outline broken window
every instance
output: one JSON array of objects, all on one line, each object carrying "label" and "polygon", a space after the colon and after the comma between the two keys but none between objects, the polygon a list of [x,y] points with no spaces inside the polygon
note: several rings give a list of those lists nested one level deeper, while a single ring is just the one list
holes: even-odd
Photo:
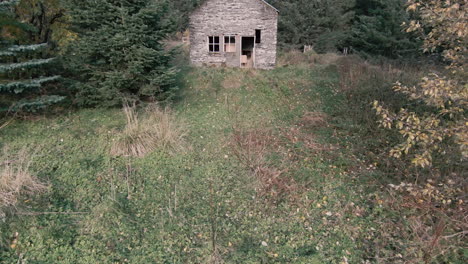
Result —
[{"label": "broken window", "polygon": [[218,36],[209,36],[209,52],[220,52],[220,37]]},{"label": "broken window", "polygon": [[256,38],[255,43],[261,43],[261,31],[260,29],[256,29],[255,32],[255,34]]},{"label": "broken window", "polygon": [[227,53],[236,52],[236,41],[235,36],[225,36],[224,39],[224,51]]}]

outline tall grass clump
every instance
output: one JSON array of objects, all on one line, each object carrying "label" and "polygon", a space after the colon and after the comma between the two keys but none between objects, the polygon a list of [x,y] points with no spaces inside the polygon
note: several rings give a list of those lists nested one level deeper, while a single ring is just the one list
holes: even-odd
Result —
[{"label": "tall grass clump", "polygon": [[111,155],[118,156],[123,156],[144,157],[149,153],[157,149],[176,150],[180,150],[183,145],[185,130],[183,126],[179,122],[169,108],[162,108],[154,104],[148,105],[140,114],[137,110],[136,106],[126,104],[123,109],[126,120],[125,128],[118,135],[111,147]]},{"label": "tall grass clump", "polygon": [[0,217],[5,215],[7,210],[10,208],[16,208],[21,198],[22,197],[42,193],[47,190],[47,185],[41,182],[30,172],[31,158],[26,148],[21,149],[17,154],[13,154],[9,153],[9,149],[5,147],[1,155],[0,164]]}]

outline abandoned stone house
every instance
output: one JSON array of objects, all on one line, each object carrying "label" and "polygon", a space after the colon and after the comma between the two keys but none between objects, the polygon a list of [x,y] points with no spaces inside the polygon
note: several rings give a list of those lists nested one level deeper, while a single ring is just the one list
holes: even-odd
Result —
[{"label": "abandoned stone house", "polygon": [[271,69],[275,67],[276,61],[276,57],[278,10],[263,0],[207,0],[191,14],[189,27],[190,33],[190,56],[192,64],[199,66],[220,66],[250,68]]}]

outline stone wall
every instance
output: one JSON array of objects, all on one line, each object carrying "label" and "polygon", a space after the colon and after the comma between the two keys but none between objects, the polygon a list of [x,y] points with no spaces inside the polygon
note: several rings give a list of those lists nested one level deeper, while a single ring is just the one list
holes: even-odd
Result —
[{"label": "stone wall", "polygon": [[[277,27],[278,14],[277,11],[260,0],[208,0],[192,13],[189,26],[190,32],[190,55],[192,63],[197,66],[210,65],[240,67],[240,59],[232,59],[232,54],[225,54],[223,48],[224,36],[232,35],[236,36],[236,46],[237,50],[235,56],[240,56],[240,52],[241,36],[248,37],[254,37],[256,28],[262,30],[261,43],[255,45],[255,68],[269,69],[274,68],[276,63]],[[220,53],[209,53],[208,36],[220,36]]]}]

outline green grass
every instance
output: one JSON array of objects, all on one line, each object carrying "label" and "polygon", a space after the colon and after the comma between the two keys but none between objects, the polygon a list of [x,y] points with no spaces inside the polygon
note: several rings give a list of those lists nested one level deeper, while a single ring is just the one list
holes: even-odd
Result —
[{"label": "green grass", "polygon": [[[185,150],[174,153],[160,150],[140,159],[131,159],[131,171],[127,171],[129,159],[110,157],[109,151],[112,140],[125,124],[125,117],[120,109],[90,109],[73,112],[56,117],[41,117],[33,121],[16,121],[1,131],[1,144],[17,150],[25,145],[38,152],[31,167],[37,176],[51,185],[48,193],[35,197],[24,197],[20,209],[22,213],[8,216],[0,224],[0,263],[348,263],[361,263],[379,253],[372,252],[383,211],[377,204],[381,192],[373,179],[373,171],[363,168],[346,146],[346,137],[336,137],[337,125],[332,114],[344,100],[336,90],[339,80],[336,67],[302,65],[277,68],[272,71],[248,71],[237,69],[194,69],[188,72],[178,101],[172,106],[177,117],[185,122],[189,131]],[[278,196],[260,195],[258,181],[245,165],[234,156],[230,143],[236,130],[251,131],[266,129],[279,138],[279,144],[270,149],[265,162],[268,167],[284,171],[282,175],[297,187]],[[298,126],[306,112],[322,112],[331,115],[324,125]],[[297,141],[289,140],[284,132],[298,127]],[[12,238],[15,232],[19,232],[18,241],[12,248]],[[306,141],[312,138],[317,148],[308,147]]]}]

